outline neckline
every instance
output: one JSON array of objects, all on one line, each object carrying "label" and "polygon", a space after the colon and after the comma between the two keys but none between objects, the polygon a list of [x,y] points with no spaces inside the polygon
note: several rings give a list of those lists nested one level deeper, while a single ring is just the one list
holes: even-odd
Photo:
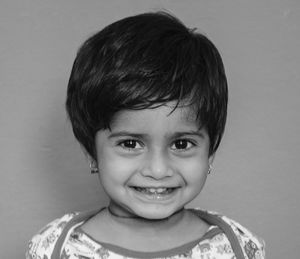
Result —
[{"label": "neckline", "polygon": [[[201,242],[223,232],[217,225],[211,225],[207,230],[203,236],[196,239],[185,244],[172,248],[164,250],[152,251],[148,252],[134,250],[123,247],[109,243],[102,242],[95,239],[87,233],[81,228],[81,225],[94,215],[83,221],[74,231],[78,232],[90,240],[108,251],[122,256],[134,258],[148,258],[169,257],[181,254],[187,254],[197,246]],[[199,210],[195,209],[187,209],[194,212],[197,216],[201,218],[200,213],[199,215]],[[97,212],[99,212],[105,208],[103,208]],[[207,222],[204,218],[203,220]]]}]

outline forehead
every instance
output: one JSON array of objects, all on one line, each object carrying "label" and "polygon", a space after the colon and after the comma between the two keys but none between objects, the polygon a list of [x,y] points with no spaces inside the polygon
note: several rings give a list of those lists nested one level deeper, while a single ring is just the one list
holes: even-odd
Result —
[{"label": "forehead", "polygon": [[159,107],[139,110],[123,110],[116,113],[111,122],[111,129],[127,128],[128,129],[151,129],[155,130],[156,129],[163,128],[171,130],[175,128],[183,130],[187,128],[195,130],[199,129],[199,124],[195,112],[190,107],[186,106],[181,106],[175,107],[172,102],[167,104]]}]

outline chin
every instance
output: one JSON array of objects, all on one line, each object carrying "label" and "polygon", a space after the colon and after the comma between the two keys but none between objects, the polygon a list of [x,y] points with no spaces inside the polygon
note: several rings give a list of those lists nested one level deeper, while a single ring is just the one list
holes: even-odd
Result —
[{"label": "chin", "polygon": [[145,210],[137,212],[136,215],[138,215],[140,217],[151,220],[162,220],[167,218],[171,216],[179,210],[181,209],[176,209],[178,210],[174,210],[166,211],[168,210],[161,211],[155,210],[149,211],[145,211]]}]

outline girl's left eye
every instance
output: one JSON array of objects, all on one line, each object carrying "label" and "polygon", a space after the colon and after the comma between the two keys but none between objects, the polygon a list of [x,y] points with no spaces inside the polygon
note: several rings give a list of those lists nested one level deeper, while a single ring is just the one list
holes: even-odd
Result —
[{"label": "girl's left eye", "polygon": [[178,151],[188,150],[192,148],[192,147],[196,145],[195,144],[189,140],[185,139],[181,139],[174,141],[174,142],[171,147],[172,150],[180,150]]}]

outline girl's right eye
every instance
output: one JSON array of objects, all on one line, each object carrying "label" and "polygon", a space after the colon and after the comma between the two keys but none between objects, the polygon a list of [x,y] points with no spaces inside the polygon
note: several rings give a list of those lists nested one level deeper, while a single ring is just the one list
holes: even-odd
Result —
[{"label": "girl's right eye", "polygon": [[118,145],[125,149],[132,150],[138,150],[143,148],[142,144],[138,141],[133,139],[127,139],[129,140],[124,140],[118,143]]}]

